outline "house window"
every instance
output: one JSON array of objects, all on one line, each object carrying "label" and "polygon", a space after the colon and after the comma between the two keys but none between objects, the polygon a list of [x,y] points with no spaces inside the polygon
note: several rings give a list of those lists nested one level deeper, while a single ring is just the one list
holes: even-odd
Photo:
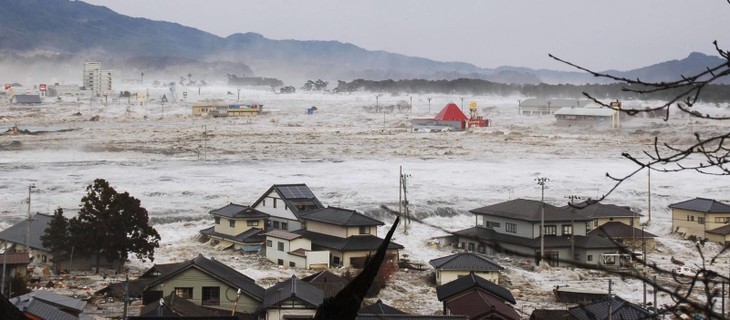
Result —
[{"label": "house window", "polygon": [[724,224],[728,223],[730,219],[727,217],[715,217],[715,223],[724,223]]},{"label": "house window", "polygon": [[553,225],[546,225],[548,226],[544,226],[544,234],[547,235],[556,235],[557,233],[557,226]]},{"label": "house window", "polygon": [[281,229],[284,230],[288,230],[288,223],[284,222],[282,222],[281,225]]},{"label": "house window", "polygon": [[697,220],[698,224],[705,224],[705,217],[698,217]]},{"label": "house window", "polygon": [[235,228],[235,222],[237,221],[233,220],[230,220],[229,222],[229,226],[233,228]]},{"label": "house window", "polygon": [[220,217],[216,217],[214,218],[215,224],[220,224]]},{"label": "house window", "polygon": [[507,223],[506,222],[505,227],[506,232],[512,233],[516,233],[516,224],[512,223]]},{"label": "house window", "polygon": [[273,208],[277,208],[277,200],[275,197],[273,200]]},{"label": "house window", "polygon": [[267,247],[272,247],[273,245],[273,241],[271,240],[266,240],[266,243]]},{"label": "house window", "polygon": [[192,299],[193,297],[193,288],[191,287],[182,287],[180,288],[176,287],[174,293],[179,297],[186,299]]},{"label": "house window", "polygon": [[694,216],[690,216],[690,221],[694,221],[695,216],[694,218]]},{"label": "house window", "polygon": [[277,242],[277,247],[278,251],[284,251],[284,243],[282,242]]},{"label": "house window", "polygon": [[247,226],[257,226],[259,225],[259,221],[257,220],[248,220],[247,222]]},{"label": "house window", "polygon": [[296,267],[296,263],[292,261],[289,262],[289,267]]},{"label": "house window", "polygon": [[687,221],[690,221],[690,217],[691,216],[687,215]]},{"label": "house window", "polygon": [[580,254],[576,253],[574,256],[574,260],[576,261],[580,261]]},{"label": "house window", "polygon": [[220,305],[220,288],[218,287],[202,287],[202,305],[211,305],[215,306]]},{"label": "house window", "polygon": [[587,255],[587,261],[589,262],[593,261],[593,256],[591,255]]},{"label": "house window", "polygon": [[485,253],[486,251],[486,249],[484,245],[480,244],[478,247],[478,252],[481,253]]},{"label": "house window", "polygon": [[597,219],[593,221],[593,225],[594,227],[598,227],[598,220]]},{"label": "house window", "polygon": [[284,261],[282,259],[278,259],[277,262],[278,265],[284,265]]},{"label": "house window", "polygon": [[573,230],[572,225],[562,225],[562,235],[571,235],[573,234]]},{"label": "house window", "polygon": [[280,222],[278,221],[273,221],[273,228],[278,229],[280,228]]},{"label": "house window", "polygon": [[266,204],[266,199],[263,199],[262,202],[262,206],[264,206],[265,208]]},{"label": "house window", "polygon": [[338,256],[333,256],[332,262],[334,263],[331,263],[335,266],[339,266],[340,264],[340,257]]},{"label": "house window", "polygon": [[475,250],[475,246],[474,243],[468,243],[468,251],[473,251]]},{"label": "house window", "polygon": [[370,226],[360,226],[359,229],[359,234],[370,234]]},{"label": "house window", "polygon": [[486,223],[486,227],[489,228],[499,228],[501,227],[501,223],[497,222],[487,221]]}]

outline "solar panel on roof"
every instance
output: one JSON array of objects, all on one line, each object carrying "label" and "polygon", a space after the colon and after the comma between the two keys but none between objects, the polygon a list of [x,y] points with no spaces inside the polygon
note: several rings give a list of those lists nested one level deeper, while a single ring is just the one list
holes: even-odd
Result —
[{"label": "solar panel on roof", "polygon": [[314,198],[314,195],[308,187],[304,186],[283,186],[278,188],[283,198],[292,199]]}]

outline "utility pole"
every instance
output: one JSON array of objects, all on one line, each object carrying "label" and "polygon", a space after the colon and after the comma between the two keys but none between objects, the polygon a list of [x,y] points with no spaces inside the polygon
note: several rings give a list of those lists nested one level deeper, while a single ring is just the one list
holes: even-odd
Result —
[{"label": "utility pole", "polygon": [[399,207],[399,212],[404,218],[404,234],[408,235],[408,227],[410,223],[410,215],[408,207],[409,203],[407,199],[407,178],[411,175],[404,174],[402,170],[402,165],[400,168],[400,176]]},{"label": "utility pole", "polygon": [[647,224],[651,222],[651,173],[651,169],[649,166],[647,171],[648,173],[648,219]]},{"label": "utility pole", "polygon": [[566,197],[570,200],[571,208],[570,206],[571,218],[571,232],[570,236],[571,244],[571,256],[572,254],[571,260],[575,260],[574,236],[575,235],[574,224],[574,220],[575,208],[571,205],[573,205],[575,200],[578,200],[583,199],[579,196],[575,195],[570,195]]},{"label": "utility pole", "polygon": [[[7,254],[8,254],[7,249],[7,241],[3,241],[5,242],[5,248],[3,251],[3,259],[2,278],[2,282],[0,285],[0,293],[1,295],[5,295],[5,288],[6,274]],[[10,295],[6,296],[9,297],[9,296]]]},{"label": "utility pole", "polygon": [[127,319],[128,310],[129,296],[129,281],[128,274],[125,274],[124,296],[123,316],[123,319]]},{"label": "utility pole", "polygon": [[544,195],[545,183],[550,180],[545,177],[539,177],[541,178],[536,178],[537,184],[541,186],[541,213],[540,236],[540,252],[539,259],[540,259],[539,263],[542,263],[544,256],[544,206],[545,208],[544,199]]},{"label": "utility pole", "polygon": [[428,111],[430,115],[431,109],[431,102],[432,98],[428,97],[430,98],[427,98],[428,102]]},{"label": "utility pole", "polygon": [[25,244],[28,255],[31,256],[31,251],[29,243],[31,226],[32,219],[31,212],[31,191],[35,188],[35,184],[30,184],[28,187],[28,204],[27,215],[28,213],[27,222],[27,227],[25,240]]},{"label": "utility pole", "polygon": [[207,159],[207,125],[203,125],[204,131],[203,135],[204,141],[204,146],[203,151],[204,153],[203,158],[204,160]]}]

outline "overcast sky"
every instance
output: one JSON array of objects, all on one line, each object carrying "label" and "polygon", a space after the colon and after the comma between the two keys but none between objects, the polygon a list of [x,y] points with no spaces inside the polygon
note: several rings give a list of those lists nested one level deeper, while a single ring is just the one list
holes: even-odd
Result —
[{"label": "overcast sky", "polygon": [[542,1],[492,0],[375,0],[357,1],[335,0],[258,0],[86,0],[90,4],[102,5],[124,15],[174,22],[225,37],[235,33],[255,32],[272,39],[331,40],[351,43],[368,50],[380,50],[442,61],[461,61],[488,68],[506,65],[565,70],[570,68],[548,58],[548,52],[596,70],[616,69],[628,70],[674,59],[682,59],[694,51],[717,55],[711,42],[716,39],[725,49],[730,49],[730,5],[724,0],[564,0]]}]

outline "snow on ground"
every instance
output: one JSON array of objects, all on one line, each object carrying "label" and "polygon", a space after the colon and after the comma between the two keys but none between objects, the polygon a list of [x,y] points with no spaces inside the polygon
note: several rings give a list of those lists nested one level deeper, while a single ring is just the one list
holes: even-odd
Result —
[{"label": "snow on ground", "polygon": [[[540,189],[534,179],[548,176],[544,199],[551,204],[566,205],[568,194],[597,198],[614,186],[604,175],[624,176],[637,168],[621,156],[622,151],[637,155],[643,150],[650,150],[654,135],[673,143],[691,143],[691,132],[709,133],[728,130],[723,123],[685,119],[637,119],[623,122],[623,128],[615,131],[556,127],[554,118],[518,116],[517,102],[525,97],[464,97],[465,103],[478,102],[480,113],[492,121],[492,126],[460,132],[416,133],[409,131],[409,119],[434,116],[447,102],[460,102],[460,97],[440,95],[413,95],[413,109],[409,112],[374,113],[375,94],[363,93],[341,95],[304,93],[281,95],[262,90],[242,89],[241,100],[264,103],[264,114],[248,118],[203,118],[191,116],[191,102],[214,98],[236,100],[225,93],[235,88],[204,88],[199,96],[193,90],[188,101],[166,104],[128,105],[126,101],[104,105],[98,102],[51,104],[40,107],[18,108],[0,104],[0,133],[15,125],[25,130],[50,132],[37,135],[0,135],[0,229],[24,219],[27,213],[27,186],[34,183],[31,211],[50,213],[59,206],[69,213],[77,209],[85,187],[96,178],[106,178],[118,191],[127,191],[142,201],[163,239],[154,262],[163,263],[187,260],[199,255],[212,256],[254,278],[264,287],[295,274],[301,277],[310,273],[305,270],[277,267],[260,257],[218,252],[194,240],[198,231],[212,225],[208,212],[231,202],[249,205],[273,184],[306,183],[325,204],[354,209],[379,217],[387,223],[379,231],[382,236],[393,221],[379,206],[398,207],[398,168],[409,174],[408,195],[413,214],[439,229],[414,222],[406,236],[401,227],[395,238],[412,261],[428,266],[428,260],[453,253],[451,248],[432,248],[427,243],[429,238],[472,226],[475,218],[467,210],[516,198],[540,199]],[[730,186],[724,178],[685,172],[651,175],[651,222],[647,230],[660,236],[657,252],[649,253],[649,259],[671,269],[670,256],[694,265],[701,263],[693,244],[670,234],[671,218],[667,205],[699,196],[729,202]],[[535,307],[557,307],[550,290],[559,284],[588,285],[607,289],[609,276],[592,271],[555,268],[537,271],[523,265],[518,257],[497,256],[498,261],[507,267],[503,282],[516,293],[517,309],[528,316]],[[428,271],[401,270],[380,296],[384,302],[412,313],[433,314],[441,311]],[[605,202],[629,206],[648,217],[648,180],[645,171],[621,185]],[[631,302],[643,302],[641,282],[612,277],[614,291]],[[380,96],[380,105],[393,105],[412,96]],[[149,267],[152,263],[132,260],[129,265],[133,273]],[[311,105],[319,109],[311,116],[304,112]],[[704,250],[716,253],[720,246],[707,245]],[[161,89],[151,89],[151,98],[162,94]],[[704,106],[708,111],[725,111],[712,106]],[[666,296],[659,296],[660,303],[669,303]],[[119,90],[147,90],[128,87]],[[642,108],[650,104],[633,102]]]}]

